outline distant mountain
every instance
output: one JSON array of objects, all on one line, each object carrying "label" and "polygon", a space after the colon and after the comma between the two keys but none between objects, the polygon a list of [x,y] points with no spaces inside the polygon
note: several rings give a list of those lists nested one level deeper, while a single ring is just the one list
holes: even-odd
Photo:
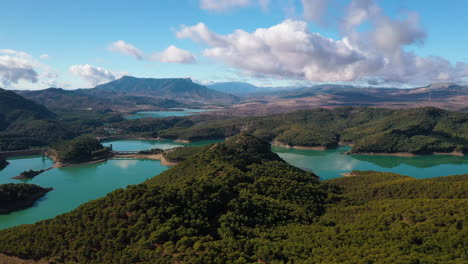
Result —
[{"label": "distant mountain", "polygon": [[10,126],[17,122],[26,120],[45,119],[50,118],[55,115],[45,107],[32,101],[25,98],[11,91],[5,90],[0,88],[0,131],[6,129]]},{"label": "distant mountain", "polygon": [[48,88],[48,89],[33,91],[16,91],[21,95],[36,102],[44,105],[51,110],[105,110],[110,109],[115,111],[124,110],[122,111],[131,110],[134,108],[142,109],[150,107],[154,108],[157,107],[166,108],[177,107],[181,107],[184,105],[173,100],[159,98],[155,98],[143,96],[98,96],[98,92],[95,95],[89,94],[88,89],[72,90],[66,90],[59,88]]},{"label": "distant mountain", "polygon": [[209,85],[206,86],[209,88],[218,91],[232,94],[239,95],[253,93],[264,91],[266,89],[258,87],[249,83],[239,82],[222,82],[220,83],[216,83]]},{"label": "distant mountain", "polygon": [[21,95],[29,99],[46,106],[47,107],[52,110],[57,109],[80,110],[98,109],[109,108],[113,101],[111,100],[89,95],[78,91],[72,90],[66,90],[59,88],[47,88],[49,89],[30,91],[16,91]]},{"label": "distant mountain", "polygon": [[125,76],[117,80],[97,86],[93,89],[81,90],[85,93],[101,97],[105,96],[106,97],[139,96],[161,98],[173,100],[187,104],[215,104],[226,105],[238,102],[240,100],[236,96],[222,92],[216,91],[195,83],[190,79],[179,78],[167,79],[140,78]]}]

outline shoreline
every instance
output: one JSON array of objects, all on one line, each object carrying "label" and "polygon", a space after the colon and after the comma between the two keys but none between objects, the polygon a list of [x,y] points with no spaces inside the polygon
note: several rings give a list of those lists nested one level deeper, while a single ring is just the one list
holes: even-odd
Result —
[{"label": "shoreline", "polygon": [[75,167],[76,167],[89,164],[95,164],[118,158],[128,158],[141,159],[154,160],[158,160],[162,163],[160,164],[164,166],[172,167],[178,164],[179,163],[172,162],[168,160],[161,154],[126,154],[124,155],[114,155],[104,158],[96,160],[78,163],[69,163],[55,162],[54,160],[54,166],[48,169],[56,168]]},{"label": "shoreline", "polygon": [[279,141],[270,142],[271,145],[279,147],[296,149],[303,150],[322,150],[320,151],[331,149],[324,146],[292,146]]},{"label": "shoreline", "polygon": [[345,177],[354,177],[358,176],[358,175],[352,172],[347,172],[349,173],[341,173],[339,174]]},{"label": "shoreline", "polygon": [[377,152],[357,152],[355,153],[351,152],[347,152],[344,154],[351,155],[357,155],[378,156],[385,156],[406,157],[412,157],[435,156],[439,155],[448,156],[452,156],[463,157],[467,156],[463,153],[461,152],[457,152],[453,151],[455,152],[433,152],[429,154],[416,154],[409,152],[397,152],[393,153]]}]

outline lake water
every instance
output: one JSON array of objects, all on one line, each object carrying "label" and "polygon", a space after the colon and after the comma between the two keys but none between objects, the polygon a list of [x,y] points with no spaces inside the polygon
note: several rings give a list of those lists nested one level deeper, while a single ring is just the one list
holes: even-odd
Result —
[{"label": "lake water", "polygon": [[273,146],[272,150],[289,163],[294,166],[310,170],[317,174],[323,180],[341,177],[341,173],[345,173],[354,170],[370,170],[396,173],[422,179],[427,178],[463,174],[468,173],[468,157],[464,157],[440,155],[408,157],[385,156],[373,155],[347,155],[342,153],[349,151],[350,147],[340,147],[336,149],[322,151],[318,150],[301,150],[284,148]]},{"label": "lake water", "polygon": [[132,151],[149,150],[154,148],[167,149],[176,147],[187,146],[202,146],[207,145],[213,143],[219,142],[221,140],[207,140],[190,143],[182,143],[176,142],[169,140],[116,140],[112,141],[104,142],[102,144],[109,147],[111,144],[113,149],[113,150],[124,151]]},{"label": "lake water", "polygon": [[[124,188],[128,185],[141,183],[147,179],[159,174],[169,168],[161,165],[159,161],[149,160],[108,160],[108,161],[96,164],[89,164],[76,167],[57,168],[45,172],[26,182],[45,187],[50,187],[55,188],[42,198],[36,202],[34,206],[30,208],[5,215],[0,215],[0,229],[2,229],[22,224],[29,224],[61,214],[72,210],[84,203],[104,196],[108,193],[119,188]],[[4,170],[0,171],[0,183],[18,183],[22,181],[10,179],[25,170],[49,168],[52,163],[49,159],[44,159],[41,157],[27,157],[23,158],[7,159],[11,163]]]},{"label": "lake water", "polygon": [[219,109],[183,109],[183,111],[145,111],[137,112],[123,117],[126,119],[130,120],[134,119],[149,118],[161,118],[175,116],[187,116],[194,115],[198,114],[202,112],[218,110]]},{"label": "lake water", "polygon": [[[6,215],[0,215],[0,229],[18,225],[32,223],[71,211],[85,202],[99,198],[118,188],[124,188],[128,185],[140,183],[168,169],[155,160],[138,160],[111,160],[96,164],[91,164],[74,167],[52,169],[26,182],[45,187],[53,187],[54,189],[36,203],[33,207]],[[295,166],[312,171],[318,175],[321,180],[341,177],[341,173],[349,172],[353,170],[371,170],[392,172],[419,178],[426,178],[468,173],[468,157],[442,156],[399,157],[387,156],[347,155],[341,154],[349,150],[349,147],[341,147],[337,149],[323,151],[290,149],[273,146],[272,150],[289,163]],[[37,170],[48,168],[53,165],[51,160],[37,156],[14,158],[7,159],[10,163],[4,170],[0,171],[0,184],[21,182],[10,178],[26,170],[32,169]],[[129,151],[145,150],[155,148],[166,149],[179,146],[200,146],[220,141],[203,141],[187,144],[170,141],[144,140],[117,140],[103,143],[107,146],[113,145],[114,150]]]}]

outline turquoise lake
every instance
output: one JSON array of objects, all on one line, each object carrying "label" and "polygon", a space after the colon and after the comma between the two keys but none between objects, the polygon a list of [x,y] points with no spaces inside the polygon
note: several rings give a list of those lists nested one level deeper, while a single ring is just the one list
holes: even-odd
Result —
[{"label": "turquoise lake", "polygon": [[[71,211],[83,203],[102,197],[111,191],[131,185],[140,183],[168,169],[155,160],[121,160],[115,159],[96,164],[90,164],[74,167],[52,169],[26,182],[55,189],[35,203],[33,207],[6,215],[0,215],[0,229],[6,228],[22,224],[32,223]],[[350,147],[341,147],[337,149],[323,151],[290,149],[273,146],[272,150],[289,163],[297,167],[313,171],[323,180],[343,176],[339,174],[356,170],[371,170],[392,172],[419,178],[427,178],[468,173],[468,157],[444,156],[431,156],[405,157],[357,155],[346,155],[341,153],[348,151]],[[10,163],[6,168],[0,171],[0,184],[22,182],[11,178],[28,169],[38,170],[48,168],[54,165],[50,159],[37,156],[13,158],[7,159]],[[203,141],[187,144],[164,140],[117,140],[103,143],[106,145],[113,145],[114,150],[128,151],[145,150],[155,148],[166,149],[179,146],[198,146],[213,143],[218,141]]]},{"label": "turquoise lake", "polygon": [[204,112],[218,110],[216,109],[180,109],[184,111],[143,111],[137,112],[123,117],[126,119],[130,120],[134,119],[149,118],[161,118],[175,116],[187,116],[199,114],[199,113]]}]

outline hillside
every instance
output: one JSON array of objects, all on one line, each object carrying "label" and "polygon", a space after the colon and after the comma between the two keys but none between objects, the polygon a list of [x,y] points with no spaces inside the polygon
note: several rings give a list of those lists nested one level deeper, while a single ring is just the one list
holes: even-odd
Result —
[{"label": "hillside", "polygon": [[40,104],[45,106],[50,109],[55,110],[67,109],[68,110],[85,110],[90,109],[97,110],[108,109],[111,104],[113,103],[112,100],[107,99],[99,98],[81,93],[76,91],[70,90],[66,90],[59,88],[47,88],[49,89],[30,91],[16,91],[21,95]]},{"label": "hillside", "polygon": [[211,104],[228,105],[239,101],[239,99],[233,95],[213,90],[201,85],[196,84],[189,79],[176,78],[172,79],[137,78],[136,77],[125,76],[117,80],[104,84],[99,85],[92,89],[86,89],[80,91],[100,97],[106,97],[139,96],[161,98],[168,99],[187,104]]},{"label": "hillside", "polygon": [[341,107],[333,109],[322,109],[304,110],[283,114],[260,117],[247,117],[222,120],[196,122],[192,125],[187,127],[176,127],[155,131],[153,135],[171,139],[197,140],[210,139],[222,139],[236,134],[242,131],[246,131],[260,138],[278,145],[294,147],[321,147],[332,148],[341,143],[353,145],[352,153],[390,153],[407,152],[417,154],[430,154],[434,152],[442,152],[446,153],[457,152],[468,152],[468,114],[448,111],[430,107],[396,110],[361,107]]},{"label": "hillside", "polygon": [[11,126],[17,123],[27,120],[45,119],[54,117],[54,114],[45,107],[23,97],[11,91],[5,90],[0,88],[0,131],[8,129]]},{"label": "hillside", "polygon": [[450,83],[441,83],[437,84],[433,84],[423,87],[407,88],[403,89],[395,88],[365,87],[360,87],[348,85],[326,84],[268,92],[255,95],[244,96],[244,102],[234,106],[230,110],[231,114],[242,115],[250,115],[284,113],[296,110],[307,109],[322,107],[326,108],[344,106],[367,106],[397,109],[417,107],[425,107],[430,106],[450,110],[458,110],[468,107],[468,86],[464,86]]},{"label": "hillside", "polygon": [[27,149],[33,147],[41,147],[64,139],[68,139],[74,137],[76,132],[72,132],[63,124],[56,120],[56,115],[51,112],[45,107],[10,91],[0,89],[0,150],[10,150]]},{"label": "hillside", "polygon": [[[246,134],[242,134],[226,141],[206,147],[175,167],[144,183],[115,191],[103,198],[84,204],[74,211],[35,224],[16,227],[0,231],[0,252],[26,259],[51,260],[55,263],[436,263],[461,263],[465,259],[468,230],[465,221],[468,205],[467,175],[439,178],[430,182],[397,175],[389,175],[367,172],[363,175],[320,183],[313,174],[290,166],[270,151],[269,144]],[[381,192],[367,191],[369,184]],[[406,195],[411,188],[419,190],[410,196]]]},{"label": "hillside", "polygon": [[106,96],[106,94],[101,94],[97,93],[94,95],[88,94],[87,89],[73,90],[66,90],[59,88],[48,88],[48,89],[32,91],[16,91],[21,95],[40,104],[44,105],[48,108],[52,110],[61,112],[66,111],[106,111],[125,112],[148,109],[155,110],[176,107],[183,107],[183,104],[172,100],[160,98],[155,98],[143,96]]}]

